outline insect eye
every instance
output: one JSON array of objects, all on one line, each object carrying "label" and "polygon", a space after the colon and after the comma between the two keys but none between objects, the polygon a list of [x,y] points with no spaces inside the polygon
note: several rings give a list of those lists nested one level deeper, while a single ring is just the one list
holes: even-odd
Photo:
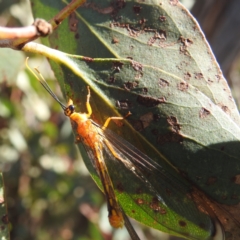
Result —
[{"label": "insect eye", "polygon": [[73,105],[69,105],[64,111],[65,115],[68,116],[70,116],[73,112],[74,114],[75,109]]},{"label": "insect eye", "polygon": [[71,105],[70,104],[69,109],[71,112],[72,114],[75,110],[75,109],[73,105]]}]

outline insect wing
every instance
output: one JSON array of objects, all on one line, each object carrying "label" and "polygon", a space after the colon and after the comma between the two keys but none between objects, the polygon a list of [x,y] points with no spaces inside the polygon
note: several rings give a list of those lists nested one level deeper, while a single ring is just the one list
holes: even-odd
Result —
[{"label": "insect wing", "polygon": [[[215,234],[216,229],[215,222],[211,217],[204,205],[199,206],[199,202],[194,201],[191,195],[192,190],[190,184],[181,178],[166,172],[160,165],[144,154],[135,147],[111,131],[107,129],[99,133],[104,136],[104,158],[118,198],[122,202],[126,204],[123,208],[129,216],[151,227],[177,235],[197,239],[211,239]],[[117,158],[114,154],[118,154]]]},{"label": "insect wing", "polygon": [[[107,129],[103,131],[100,126],[93,122],[92,123],[99,135],[102,147],[98,149],[101,153],[105,162],[112,183],[114,187],[117,198],[127,215],[148,226],[167,232],[171,234],[200,240],[205,239],[214,239],[213,236],[216,230],[214,221],[204,206],[200,206],[191,198],[191,185],[180,177],[165,171],[159,164],[144,154],[131,144],[113,132]],[[93,150],[82,141],[85,149],[91,162],[91,166],[85,162],[94,179],[99,186],[103,189],[101,182],[98,182],[99,170],[96,165],[95,156]],[[92,167],[94,167],[96,174],[93,174]]]}]

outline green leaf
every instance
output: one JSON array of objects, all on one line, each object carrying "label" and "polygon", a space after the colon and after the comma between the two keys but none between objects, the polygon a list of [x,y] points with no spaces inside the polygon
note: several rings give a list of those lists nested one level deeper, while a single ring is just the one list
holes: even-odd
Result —
[{"label": "green leaf", "polygon": [[[81,112],[85,111],[86,91],[87,84],[92,90],[93,119],[102,124],[107,117],[119,114],[124,115],[130,110],[133,115],[128,119],[132,126],[127,125],[122,128],[112,128],[119,134],[140,149],[164,168],[167,173],[180,181],[184,190],[181,195],[177,192],[178,199],[184,199],[191,186],[196,186],[196,192],[204,199],[210,196],[209,204],[223,223],[226,231],[231,231],[233,235],[239,234],[235,223],[223,222],[223,218],[227,218],[239,220],[239,207],[236,207],[240,200],[239,171],[240,167],[239,158],[240,153],[239,148],[240,130],[238,126],[239,122],[239,115],[228,86],[197,24],[192,18],[187,10],[172,1],[164,0],[160,2],[148,0],[141,3],[134,1],[94,1],[83,6],[58,28],[44,43],[65,52],[90,57],[82,57],[66,56],[52,50],[43,51],[42,54],[70,68],[51,62],[54,71],[67,97],[71,97]],[[204,233],[202,227],[196,227],[198,215],[204,214],[198,209],[187,211],[189,204],[194,208],[194,200],[181,204],[181,210],[177,209],[179,205],[169,197],[168,208],[163,220],[158,220],[159,225],[153,226],[152,222],[154,218],[150,213],[149,205],[138,207],[132,189],[127,189],[128,194],[121,194],[116,191],[122,206],[127,213],[147,225],[178,235],[188,236],[192,238],[203,239],[202,234],[211,234],[211,229]],[[36,17],[52,18],[50,8],[54,8],[56,12],[64,7],[63,3],[34,1],[33,10]],[[134,179],[131,173],[122,178],[113,169],[109,172],[116,185],[119,177],[122,181],[127,178],[139,185],[138,179]],[[151,202],[152,193],[148,191],[148,187],[143,185],[145,202]],[[159,179],[159,192],[167,199],[166,191],[161,190],[161,180],[165,183],[164,179]],[[179,224],[182,217],[188,220],[187,227],[183,227]],[[136,207],[136,211],[140,213],[138,217],[133,216],[131,206]],[[86,159],[86,164],[95,178],[94,169]],[[30,45],[28,51],[40,51]],[[181,174],[188,182],[180,178]],[[139,135],[135,130],[141,131]],[[231,207],[236,208],[235,213]],[[222,213],[221,208],[225,209]]]}]

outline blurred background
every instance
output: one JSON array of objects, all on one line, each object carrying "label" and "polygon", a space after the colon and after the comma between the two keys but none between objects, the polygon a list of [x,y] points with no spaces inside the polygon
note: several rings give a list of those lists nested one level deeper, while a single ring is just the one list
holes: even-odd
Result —
[{"label": "blurred background", "polygon": [[[11,226],[11,240],[36,239],[61,239],[65,240],[72,239],[91,240],[104,239],[108,240],[112,239],[117,240],[128,239],[128,233],[124,230],[112,230],[108,223],[107,212],[104,196],[96,186],[89,175],[75,146],[69,121],[64,115],[60,107],[39,84],[36,80],[25,68],[25,53],[0,48],[0,168],[3,172],[9,218]],[[240,24],[240,0],[182,0],[183,4],[190,9],[202,28],[230,86],[238,107],[240,102],[239,79],[240,69],[239,52],[240,44],[239,37],[240,31],[235,30]],[[2,0],[0,4],[0,26],[17,27],[30,25],[33,21],[28,0]],[[38,56],[30,56],[29,66],[38,67],[56,94],[61,98],[60,89],[54,80],[54,76],[46,60]],[[138,225],[134,222],[134,226],[142,239],[178,239]]]}]

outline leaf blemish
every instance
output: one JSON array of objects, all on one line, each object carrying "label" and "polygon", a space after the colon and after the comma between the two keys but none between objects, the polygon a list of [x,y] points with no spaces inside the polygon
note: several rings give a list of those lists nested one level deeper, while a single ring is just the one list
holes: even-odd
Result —
[{"label": "leaf blemish", "polygon": [[127,90],[129,91],[134,88],[136,88],[139,84],[139,82],[137,81],[132,81],[134,82],[127,81],[129,82],[124,83],[123,87]]},{"label": "leaf blemish", "polygon": [[140,117],[140,121],[142,122],[143,129],[144,128],[148,127],[153,120],[153,113],[151,112],[149,112],[145,114]]},{"label": "leaf blemish", "polygon": [[188,226],[187,225],[187,223],[185,221],[181,220],[179,220],[179,226],[184,227]]},{"label": "leaf blemish", "polygon": [[199,112],[199,117],[202,118],[206,118],[209,114],[210,116],[210,111],[205,108],[201,108],[201,110]]},{"label": "leaf blemish", "polygon": [[184,73],[184,80],[189,81],[191,77],[191,75],[188,71],[187,73]]},{"label": "leaf blemish", "polygon": [[187,91],[188,89],[188,83],[184,82],[182,82],[178,84],[178,89],[181,91]]},{"label": "leaf blemish", "polygon": [[159,17],[159,19],[161,22],[165,22],[166,21],[166,17],[162,15],[162,16]]},{"label": "leaf blemish", "polygon": [[140,63],[135,61],[131,61],[131,64],[134,70],[137,71],[142,71],[143,69],[142,63],[141,65]]},{"label": "leaf blemish", "polygon": [[195,79],[199,79],[198,80],[203,78],[203,74],[201,73],[194,73],[195,77]]},{"label": "leaf blemish", "polygon": [[73,32],[77,32],[78,24],[78,20],[75,12],[71,13],[69,16],[69,20],[68,22],[70,31]]},{"label": "leaf blemish", "polygon": [[144,204],[144,200],[140,198],[139,197],[136,201],[137,204],[140,205]]},{"label": "leaf blemish", "polygon": [[147,89],[146,87],[142,89],[143,94],[147,94],[148,92],[148,87]]},{"label": "leaf blemish", "polygon": [[181,36],[178,41],[183,44],[181,45],[185,47],[186,47],[186,48],[192,45],[193,43],[193,41],[187,38],[185,38],[182,36]]},{"label": "leaf blemish", "polygon": [[226,113],[230,115],[230,111],[228,107],[224,105],[220,107],[222,108],[221,109]]},{"label": "leaf blemish", "polygon": [[134,5],[133,8],[134,13],[137,15],[139,15],[140,11],[141,11],[142,7],[138,5]]},{"label": "leaf blemish", "polygon": [[108,81],[110,84],[114,83],[116,79],[115,78],[114,76],[110,76],[108,80]]},{"label": "leaf blemish", "polygon": [[113,62],[113,68],[116,72],[117,70],[119,73],[122,68],[124,64],[120,62]]},{"label": "leaf blemish", "polygon": [[114,37],[112,39],[112,44],[116,44],[119,43],[119,39],[118,39]]},{"label": "leaf blemish", "polygon": [[209,85],[213,83],[214,81],[209,78],[208,77],[208,81],[207,79]]},{"label": "leaf blemish", "polygon": [[149,205],[149,206],[155,213],[166,214],[166,210],[164,209],[160,206],[159,207],[159,202],[157,198],[153,198]]},{"label": "leaf blemish", "polygon": [[127,99],[123,99],[125,100],[120,100],[116,101],[116,107],[120,108],[121,109],[130,109],[132,107],[132,103]]},{"label": "leaf blemish", "polygon": [[166,99],[167,98],[163,97],[157,99],[157,98],[142,96],[140,94],[137,98],[137,102],[141,105],[144,105],[146,107],[154,107],[160,104],[165,103],[166,103]]},{"label": "leaf blemish", "polygon": [[162,30],[159,30],[158,32],[154,30],[154,36],[150,37],[147,43],[150,47],[151,46],[158,40],[159,40],[159,45],[163,45],[161,44],[166,41],[167,37],[166,35],[166,31]]},{"label": "leaf blemish", "polygon": [[177,118],[173,116],[169,116],[167,119],[168,124],[172,127],[171,128],[172,132],[178,133],[179,134],[181,128],[179,122],[178,124]]},{"label": "leaf blemish", "polygon": [[86,62],[90,63],[94,61],[94,59],[90,57],[83,57],[83,60]]},{"label": "leaf blemish", "polygon": [[169,82],[161,78],[160,78],[158,82],[159,86],[162,87],[168,87],[169,86]]},{"label": "leaf blemish", "polygon": [[139,20],[139,24],[141,25],[145,24],[147,20],[143,18]]},{"label": "leaf blemish", "polygon": [[183,142],[183,138],[180,134],[173,132],[168,132],[170,133],[162,134],[163,135],[159,134],[157,137],[157,140],[158,144],[163,145],[167,143],[171,143],[175,142],[177,143],[181,143]]}]

